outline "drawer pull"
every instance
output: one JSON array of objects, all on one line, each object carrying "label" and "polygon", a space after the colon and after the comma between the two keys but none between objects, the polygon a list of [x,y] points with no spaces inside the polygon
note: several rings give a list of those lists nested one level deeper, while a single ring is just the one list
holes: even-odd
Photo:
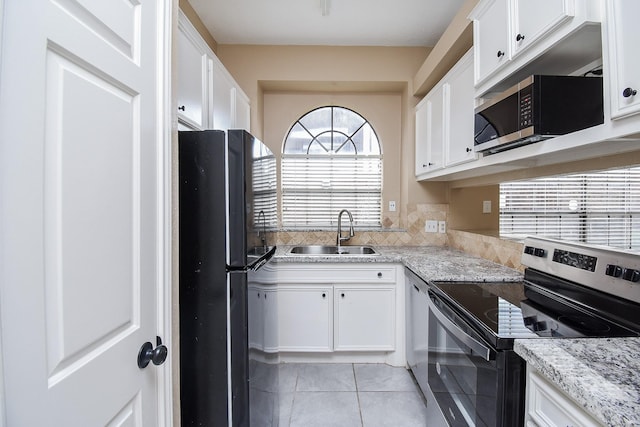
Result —
[{"label": "drawer pull", "polygon": [[504,56],[505,54],[505,52],[499,50],[498,52],[497,50],[497,57],[500,58]]},{"label": "drawer pull", "polygon": [[378,272],[377,274],[378,278],[382,278],[383,276],[382,272]]},{"label": "drawer pull", "polygon": [[623,97],[628,98],[636,95],[637,93],[637,91],[629,87],[628,87],[624,89],[623,94],[622,92]]}]

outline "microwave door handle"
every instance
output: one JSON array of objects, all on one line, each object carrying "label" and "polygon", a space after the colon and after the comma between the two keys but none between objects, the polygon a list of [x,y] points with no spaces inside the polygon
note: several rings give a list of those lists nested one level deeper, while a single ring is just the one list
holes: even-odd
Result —
[{"label": "microwave door handle", "polygon": [[453,322],[443,314],[433,302],[434,301],[429,300],[429,308],[436,318],[449,332],[480,356],[487,361],[495,360],[495,353],[494,351],[477,340],[471,337],[462,330]]}]

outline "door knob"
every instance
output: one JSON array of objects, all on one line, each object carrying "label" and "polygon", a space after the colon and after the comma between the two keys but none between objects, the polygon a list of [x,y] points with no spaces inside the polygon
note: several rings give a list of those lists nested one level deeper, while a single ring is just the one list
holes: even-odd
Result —
[{"label": "door knob", "polygon": [[505,55],[505,52],[499,50],[497,53],[497,57],[499,58]]},{"label": "door knob", "polygon": [[137,360],[138,367],[141,369],[145,368],[149,363],[149,362],[153,362],[154,365],[160,365],[165,362],[166,358],[167,358],[168,350],[166,346],[162,344],[161,338],[157,336],[157,344],[155,350],[150,342],[145,342],[142,346],[139,352]]},{"label": "door knob", "polygon": [[636,95],[637,93],[637,91],[629,87],[628,87],[624,89],[623,93],[623,97],[628,98]]},{"label": "door knob", "polygon": [[517,34],[516,39],[518,42],[524,39],[525,37],[525,36],[521,34]]}]

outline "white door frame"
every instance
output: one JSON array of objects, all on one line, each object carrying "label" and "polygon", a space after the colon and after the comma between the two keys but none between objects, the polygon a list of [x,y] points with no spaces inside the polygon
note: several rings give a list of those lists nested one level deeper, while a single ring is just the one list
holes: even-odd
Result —
[{"label": "white door frame", "polygon": [[159,125],[158,134],[163,145],[158,152],[158,182],[161,182],[160,194],[158,194],[158,236],[162,237],[159,243],[158,262],[162,268],[158,269],[157,310],[158,316],[157,325],[158,335],[163,337],[169,350],[166,362],[157,369],[158,405],[158,418],[159,427],[169,427],[173,425],[173,395],[172,368],[174,364],[172,326],[172,214],[172,154],[173,124],[177,119],[173,106],[172,87],[173,35],[177,20],[178,0],[164,0],[158,8],[159,16],[159,28],[161,28],[160,43],[158,50],[158,105]]},{"label": "white door frame", "polygon": [[[157,261],[162,267],[159,271],[157,279],[157,334],[163,337],[168,347],[172,348],[172,238],[172,133],[175,116],[172,106],[172,80],[173,36],[178,7],[178,0],[163,0],[158,9],[158,22],[159,40],[157,65],[158,81],[157,93],[158,99],[158,133],[162,146],[158,153],[157,164],[159,188],[157,212],[158,218],[158,234],[159,238]],[[172,376],[173,358],[170,350],[166,363],[156,368],[157,378],[158,423],[160,427],[173,425],[173,387]],[[6,419],[2,337],[2,325],[0,316],[0,427],[6,427]],[[0,0],[0,73],[2,69],[3,55],[3,44],[4,0]],[[7,184],[0,182],[0,189]]]}]

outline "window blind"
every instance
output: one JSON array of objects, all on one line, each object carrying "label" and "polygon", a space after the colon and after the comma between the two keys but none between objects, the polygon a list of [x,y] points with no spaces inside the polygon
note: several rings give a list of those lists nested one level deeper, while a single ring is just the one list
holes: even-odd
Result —
[{"label": "window blind", "polygon": [[328,155],[314,156],[282,155],[282,200],[283,209],[282,218],[284,227],[297,228],[318,228],[333,227],[337,225],[338,213],[343,209],[347,209],[352,213],[355,225],[361,227],[381,227],[382,156],[362,156]]},{"label": "window blind", "polygon": [[640,250],[640,167],[607,171],[554,177],[525,181],[504,183],[500,185],[500,235],[520,238],[528,235],[538,235],[572,241],[603,245],[624,249]]},{"label": "window blind", "polygon": [[263,226],[263,218],[259,216],[262,211],[264,214],[264,226],[268,229],[272,230],[276,229],[278,225],[277,218],[277,169],[275,156],[270,155],[254,159],[252,166],[253,200],[254,204],[253,209],[253,215],[254,227],[258,229]]}]

